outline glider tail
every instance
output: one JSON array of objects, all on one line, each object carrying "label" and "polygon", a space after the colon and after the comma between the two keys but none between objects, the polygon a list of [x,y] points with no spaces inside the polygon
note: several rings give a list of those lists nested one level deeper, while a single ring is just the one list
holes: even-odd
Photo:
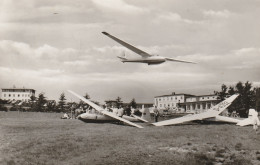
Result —
[{"label": "glider tail", "polygon": [[147,121],[151,120],[150,119],[150,112],[148,108],[144,108],[144,104],[142,107],[142,114],[141,118]]},{"label": "glider tail", "polygon": [[210,110],[217,112],[217,114],[219,114],[223,112],[227,107],[231,105],[234,100],[239,96],[239,94],[235,94],[231,96],[218,104],[212,107]]},{"label": "glider tail", "polygon": [[126,52],[122,52],[122,55],[121,56],[117,56],[120,60],[121,58],[121,61],[127,60],[125,53]]}]

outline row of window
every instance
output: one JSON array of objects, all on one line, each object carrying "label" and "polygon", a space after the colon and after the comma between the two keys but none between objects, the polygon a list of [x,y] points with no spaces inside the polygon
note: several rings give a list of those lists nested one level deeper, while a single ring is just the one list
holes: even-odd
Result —
[{"label": "row of window", "polygon": [[[165,107],[163,108],[172,107],[176,107],[174,103],[170,104],[159,104],[159,105],[160,108]],[[201,104],[203,105],[198,104],[197,105],[197,109],[199,109],[203,108],[201,109],[206,109],[206,104]],[[186,106],[187,110],[189,110],[196,109],[195,107],[196,107],[195,105],[190,105]],[[207,109],[211,108],[211,104],[207,104]]]},{"label": "row of window", "polygon": [[203,105],[197,104],[197,108],[195,105],[186,106],[187,110],[192,110],[199,109],[203,108],[202,109],[210,109],[211,108],[211,104],[209,104],[208,103],[207,108],[206,108],[206,104],[201,104]]},{"label": "row of window", "polygon": [[[17,94],[17,97],[21,97],[19,96],[24,97],[30,97],[30,94]],[[5,94],[4,93],[4,97],[13,97],[11,96],[16,97],[16,95],[14,94],[7,94],[9,95]]]},{"label": "row of window", "polygon": [[[168,97],[164,98],[157,98],[158,101],[166,101],[169,100],[167,101],[171,100],[175,100],[173,99],[177,100],[179,98],[177,97]],[[182,95],[180,98],[181,99],[183,99]]]},{"label": "row of window", "polygon": [[2,89],[2,92],[32,92],[32,94],[34,90],[30,89]]},{"label": "row of window", "polygon": [[[176,97],[168,97],[166,98],[157,98],[157,101],[168,101],[176,99],[175,100],[179,99]],[[210,99],[210,97],[209,97],[201,97],[202,100],[207,99],[205,98]],[[195,99],[197,98],[188,98],[190,100]],[[180,98],[181,99],[183,99],[182,95]],[[212,99],[215,99],[215,97],[212,97]]]},{"label": "row of window", "polygon": [[159,106],[160,108],[165,107],[165,108],[168,107],[176,107],[176,104],[172,103],[173,104],[159,104]]}]

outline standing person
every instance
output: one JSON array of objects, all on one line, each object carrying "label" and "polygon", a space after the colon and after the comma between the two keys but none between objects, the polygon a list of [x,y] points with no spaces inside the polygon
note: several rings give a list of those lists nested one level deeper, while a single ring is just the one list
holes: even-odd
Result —
[{"label": "standing person", "polygon": [[157,108],[157,106],[155,106],[154,111],[154,116],[155,122],[158,122],[159,112]]},{"label": "standing person", "polygon": [[117,112],[117,114],[120,118],[121,117],[124,115],[124,109],[120,106]]},{"label": "standing person", "polygon": [[254,111],[252,112],[251,113],[251,114],[253,122],[253,128],[255,131],[257,135],[258,125],[260,125],[260,122],[258,116],[258,112],[254,109],[250,109],[249,111],[250,113],[250,110]]}]

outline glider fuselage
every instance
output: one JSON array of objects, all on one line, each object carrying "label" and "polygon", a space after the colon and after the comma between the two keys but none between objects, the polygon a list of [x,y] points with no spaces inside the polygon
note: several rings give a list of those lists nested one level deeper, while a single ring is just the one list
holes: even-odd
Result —
[{"label": "glider fuselage", "polygon": [[147,63],[148,65],[159,64],[164,63],[166,61],[165,58],[158,56],[153,56],[151,57],[136,58],[130,59],[124,59],[120,60],[124,63],[127,62],[142,63]]}]

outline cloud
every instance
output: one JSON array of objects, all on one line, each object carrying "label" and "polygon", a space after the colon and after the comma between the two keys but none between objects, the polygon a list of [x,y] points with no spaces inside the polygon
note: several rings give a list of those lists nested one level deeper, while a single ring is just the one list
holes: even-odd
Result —
[{"label": "cloud", "polygon": [[[260,33],[256,33],[260,27],[259,21],[254,20],[260,14],[255,1],[248,2],[240,1],[235,4],[231,1],[227,3],[217,2],[206,3],[201,1],[195,3],[188,1],[165,1],[160,4],[156,1],[96,0],[88,1],[80,0],[72,1],[56,0],[21,0],[17,2],[13,0],[3,0],[0,5],[0,32],[1,36],[0,45],[0,80],[2,88],[14,85],[31,87],[39,91],[45,91],[53,98],[57,99],[60,91],[68,89],[74,89],[78,92],[89,92],[92,97],[102,100],[109,98],[113,99],[117,96],[121,96],[122,98],[152,100],[153,96],[165,94],[172,91],[196,94],[201,93],[206,94],[218,89],[223,82],[251,81],[259,83],[259,47]],[[167,62],[160,65],[154,65],[122,63],[116,57],[124,51],[129,58],[140,57],[101,34],[104,30],[120,38],[149,53],[177,59],[198,62],[194,65],[181,63]]]},{"label": "cloud", "polygon": [[176,13],[168,12],[164,12],[157,14],[158,15],[154,18],[153,22],[158,24],[164,22],[164,21],[173,22],[177,22],[190,24],[195,23],[199,23],[198,21],[194,21],[187,19],[183,18],[180,14]]},{"label": "cloud", "polygon": [[102,10],[110,11],[115,12],[119,12],[129,14],[138,14],[142,13],[147,12],[147,10],[133,5],[131,5],[122,0],[92,0],[92,1],[96,6]]},{"label": "cloud", "polygon": [[209,17],[223,18],[227,18],[231,16],[232,13],[228,10],[224,9],[226,10],[219,11],[209,10],[204,10],[203,12],[204,16]]}]

